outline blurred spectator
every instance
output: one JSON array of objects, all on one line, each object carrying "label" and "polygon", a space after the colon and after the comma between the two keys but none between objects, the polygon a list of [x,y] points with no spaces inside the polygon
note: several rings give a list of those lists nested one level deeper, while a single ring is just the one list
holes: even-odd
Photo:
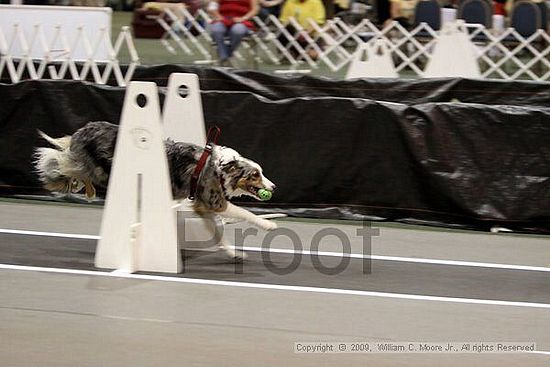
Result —
[{"label": "blurred spectator", "polygon": [[459,5],[460,0],[438,0],[438,2],[442,9],[443,8],[458,8],[458,3]]},{"label": "blurred spectator", "polygon": [[167,9],[172,11],[179,20],[183,20],[183,14],[179,10],[186,7],[183,1],[181,2],[160,2],[152,1],[143,3],[142,7],[143,9],[154,10],[158,11],[160,16],[164,16],[164,13]]},{"label": "blurred spectator", "polygon": [[[307,46],[307,42],[305,39],[303,34],[296,34],[298,30],[289,24],[289,20],[292,16],[304,30],[312,36],[314,32],[311,22],[312,21],[320,25],[324,24],[326,17],[325,8],[321,0],[286,0],[281,10],[280,20],[290,33],[296,37],[296,41],[302,46]],[[282,34],[279,38],[279,40],[283,45],[287,45],[289,41]],[[309,56],[315,60],[317,56],[314,50],[309,50]],[[289,50],[297,56],[298,51],[294,49]]]},{"label": "blurred spectator", "polygon": [[495,15],[500,15],[505,16],[506,14],[505,6],[506,2],[506,0],[493,0],[493,4],[494,12]]},{"label": "blurred spectator", "polygon": [[385,26],[394,21],[399,22],[402,26],[406,28],[410,28],[414,23],[414,17],[416,5],[419,0],[390,0],[390,19],[386,20]]},{"label": "blurred spectator", "polygon": [[282,8],[282,11],[280,16],[280,20],[285,26],[288,22],[290,17],[294,17],[303,28],[309,31],[312,27],[309,20],[311,20],[320,25],[324,24],[325,20],[325,9],[321,0],[286,0]]},{"label": "blurred spectator", "polygon": [[270,15],[272,15],[276,17],[279,17],[281,9],[282,3],[283,5],[284,0],[259,0],[260,6],[261,6],[260,15],[262,18],[266,18]]},{"label": "blurred spectator", "polygon": [[[185,8],[193,17],[203,5],[203,0],[182,0],[178,2],[172,2],[154,1],[144,2],[140,4],[136,3],[140,10],[141,9],[156,11],[160,17],[164,17],[166,10],[170,10],[177,18],[178,20],[182,21],[186,28],[196,35],[198,31],[194,29],[192,24],[186,19],[184,13],[180,10]],[[179,28],[175,27],[174,32],[182,32]],[[198,23],[204,27],[203,21],[199,19]],[[171,24],[171,19],[167,21]]]},{"label": "blurred spectator", "polygon": [[350,8],[350,3],[351,5],[352,0],[333,0],[334,15],[335,14],[347,10]]},{"label": "blurred spectator", "polygon": [[389,18],[390,20],[390,5],[389,0],[377,0],[376,3],[377,23],[381,25],[385,23]]},{"label": "blurred spectator", "polygon": [[182,0],[180,1],[172,1],[174,2],[166,1],[149,1],[140,3],[136,1],[136,5],[140,8],[156,10],[162,13],[166,9],[174,10],[173,11],[179,18],[180,14],[177,10],[181,8],[185,8],[193,15],[202,7],[203,1],[201,0]]},{"label": "blurred spectator", "polygon": [[[193,35],[198,35],[200,31],[194,27],[193,23],[188,20],[182,10],[186,10],[193,15],[203,6],[203,0],[194,0],[164,1],[160,0],[156,1],[145,1],[137,0],[133,2],[135,7],[133,13],[132,26],[135,38],[160,38],[165,34],[165,30],[157,22],[157,18],[163,18],[167,23],[171,25],[172,31],[176,33],[180,33],[184,32],[183,27],[190,31]],[[178,22],[174,22],[173,19],[165,14],[169,11],[177,18]],[[203,20],[197,22],[204,28]]]},{"label": "blurred spectator", "polygon": [[[505,15],[510,16],[511,14],[511,12],[515,4],[522,0],[503,0],[505,1],[505,5],[504,7],[505,11]],[[536,3],[543,2],[547,0],[530,0],[531,2]]]},{"label": "blurred spectator", "polygon": [[[259,13],[259,0],[217,0],[209,3],[208,10],[212,18],[212,22],[210,29],[213,38],[216,44],[221,66],[231,66],[230,59],[242,40],[251,31],[255,29],[251,19]],[[229,45],[225,41],[227,36],[229,39]]]}]

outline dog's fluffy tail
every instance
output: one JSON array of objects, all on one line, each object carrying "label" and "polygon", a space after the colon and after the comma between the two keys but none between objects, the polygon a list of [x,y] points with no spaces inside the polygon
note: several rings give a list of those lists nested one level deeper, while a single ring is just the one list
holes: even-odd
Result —
[{"label": "dog's fluffy tail", "polygon": [[35,149],[34,160],[34,166],[40,180],[48,190],[62,192],[69,192],[72,181],[72,177],[70,173],[72,170],[72,161],[70,157],[70,150],[71,136],[66,136],[56,139],[47,135],[41,131],[38,131],[39,135],[56,148],[39,147]]},{"label": "dog's fluffy tail", "polygon": [[70,146],[71,140],[71,136],[66,136],[59,138],[53,138],[49,136],[40,130],[38,130],[38,134],[44,139],[52,145],[59,149],[64,150],[69,148]]}]

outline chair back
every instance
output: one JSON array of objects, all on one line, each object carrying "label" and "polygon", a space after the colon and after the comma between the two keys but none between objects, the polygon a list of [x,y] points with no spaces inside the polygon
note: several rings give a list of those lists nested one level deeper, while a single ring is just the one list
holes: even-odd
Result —
[{"label": "chair back", "polygon": [[483,0],[466,0],[460,4],[457,12],[458,14],[457,18],[462,19],[468,24],[480,24],[488,29],[492,27],[492,19],[493,11],[492,6],[487,1]]},{"label": "chair back", "polygon": [[421,23],[427,23],[432,29],[436,31],[441,28],[441,8],[437,0],[424,0],[418,2],[415,8],[415,22],[414,20],[415,27]]},{"label": "chair back", "polygon": [[536,4],[539,8],[541,12],[541,28],[545,30],[548,30],[548,20],[549,16],[548,11],[549,13],[548,7],[546,1],[540,1],[542,2],[537,2]]},{"label": "chair back", "polygon": [[535,33],[541,26],[541,15],[540,8],[534,3],[530,1],[518,1],[514,6],[511,13],[511,25],[520,35],[524,37],[528,37]]}]

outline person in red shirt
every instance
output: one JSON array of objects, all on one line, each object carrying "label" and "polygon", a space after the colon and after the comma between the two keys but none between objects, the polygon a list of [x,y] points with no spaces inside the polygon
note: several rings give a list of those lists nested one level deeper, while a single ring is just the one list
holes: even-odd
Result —
[{"label": "person in red shirt", "polygon": [[[217,50],[221,65],[227,65],[233,53],[238,47],[243,37],[247,35],[250,31],[254,30],[254,25],[251,20],[258,13],[260,8],[258,0],[218,0],[210,3],[208,7],[209,12],[213,19],[210,28],[214,41],[216,42]],[[227,36],[229,39],[229,44],[224,43]]]}]

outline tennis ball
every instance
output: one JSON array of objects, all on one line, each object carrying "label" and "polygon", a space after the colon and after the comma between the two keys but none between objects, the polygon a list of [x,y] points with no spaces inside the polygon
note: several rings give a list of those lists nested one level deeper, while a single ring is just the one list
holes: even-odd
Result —
[{"label": "tennis ball", "polygon": [[261,200],[264,201],[270,200],[272,196],[272,192],[268,190],[264,189],[259,189],[258,191],[258,195]]}]

